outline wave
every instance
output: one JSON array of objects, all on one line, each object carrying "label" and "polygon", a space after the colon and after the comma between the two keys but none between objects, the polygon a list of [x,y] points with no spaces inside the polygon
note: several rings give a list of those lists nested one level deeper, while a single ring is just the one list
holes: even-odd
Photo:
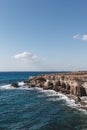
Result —
[{"label": "wave", "polygon": [[0,86],[0,89],[13,89],[15,88],[10,85],[12,84],[7,84],[9,85],[4,85]]},{"label": "wave", "polygon": [[[57,92],[53,90],[44,90],[40,88],[40,89],[38,89],[40,92],[42,92],[44,95],[42,96],[42,95],[38,95],[39,98],[41,97],[42,98],[42,97],[49,97],[49,98],[47,98],[48,101],[57,102],[57,101],[64,101],[63,104],[67,105],[67,106],[78,110],[85,113],[84,114],[87,114],[87,110],[81,108],[83,106],[79,103],[79,104],[77,104],[75,103],[75,100],[69,97],[68,97],[68,95],[65,95],[59,92]],[[82,98],[84,98],[83,96]],[[87,102],[86,100],[85,102]],[[37,88],[36,88],[37,89]],[[86,98],[87,99],[87,98]]]},{"label": "wave", "polygon": [[27,87],[26,87],[24,82],[18,82],[19,88],[14,88],[16,87],[11,86],[11,84],[8,84],[0,86],[0,89],[18,89],[29,88]]},{"label": "wave", "polygon": [[64,101],[66,101],[66,104],[69,106],[76,107],[78,105],[75,104],[75,100],[67,98],[69,97],[61,93],[57,92],[53,90],[42,90],[40,89],[41,92],[43,92],[45,97],[51,97],[46,100],[51,101],[55,101],[53,102],[61,100]]},{"label": "wave", "polygon": [[17,89],[22,90],[24,89],[29,90],[35,90],[41,93],[38,94],[38,98],[44,98],[45,96],[46,100],[47,100],[51,102],[51,101],[54,102],[61,101],[65,101],[63,103],[70,107],[77,109],[81,111],[82,111],[87,114],[87,111],[86,110],[81,108],[81,104],[76,104],[74,99],[68,97],[68,96],[61,93],[57,92],[53,90],[43,90],[43,88],[33,87],[35,88],[28,88],[30,87],[24,84],[26,83],[22,82],[18,82],[18,85],[21,87],[18,88],[12,87],[11,84],[9,84],[1,86],[0,87],[1,91],[2,89],[5,90],[5,89],[8,90],[6,89],[11,90]]}]

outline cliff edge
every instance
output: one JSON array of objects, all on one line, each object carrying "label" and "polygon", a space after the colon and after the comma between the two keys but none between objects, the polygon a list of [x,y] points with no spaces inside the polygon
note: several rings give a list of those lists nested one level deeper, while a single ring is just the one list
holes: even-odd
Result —
[{"label": "cliff edge", "polygon": [[81,102],[81,101],[81,97],[85,97],[86,99],[87,93],[87,72],[71,72],[69,73],[63,73],[49,74],[37,76],[34,76],[30,77],[28,81],[26,81],[26,84],[30,86],[31,87],[39,87],[45,89],[50,89],[54,90],[58,92],[60,92],[64,94],[71,95],[77,97],[76,100],[76,102],[80,102],[86,106],[87,104],[85,102]]}]

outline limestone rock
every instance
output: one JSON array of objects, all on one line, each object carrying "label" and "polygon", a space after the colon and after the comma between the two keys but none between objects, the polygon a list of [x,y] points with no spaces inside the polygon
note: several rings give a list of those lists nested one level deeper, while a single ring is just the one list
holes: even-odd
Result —
[{"label": "limestone rock", "polygon": [[53,83],[52,82],[48,80],[48,81],[45,82],[43,86],[44,86],[44,89],[53,89]]},{"label": "limestone rock", "polygon": [[56,91],[59,91],[66,94],[70,94],[69,93],[73,95],[81,97],[81,96],[85,96],[87,95],[86,93],[87,87],[86,83],[83,87],[83,85],[86,81],[87,83],[87,72],[72,72],[63,74],[62,73],[58,74],[47,74],[39,76],[30,77],[29,81],[26,81],[27,84],[32,87],[36,87],[34,86],[40,87],[44,89],[52,89]]}]

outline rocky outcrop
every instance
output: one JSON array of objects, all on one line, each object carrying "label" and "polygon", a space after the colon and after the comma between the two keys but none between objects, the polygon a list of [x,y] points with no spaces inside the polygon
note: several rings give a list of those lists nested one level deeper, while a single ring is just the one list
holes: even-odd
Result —
[{"label": "rocky outcrop", "polygon": [[17,82],[15,82],[11,84],[11,86],[16,88],[20,87]]},{"label": "rocky outcrop", "polygon": [[73,72],[73,73],[57,74],[49,74],[38,76],[30,77],[28,81],[26,81],[27,85],[31,86],[32,87],[40,87],[44,89],[52,89],[56,91],[58,91],[65,94],[70,94],[74,95],[78,97],[85,96],[87,95],[87,86],[83,84],[86,83],[87,83],[87,72]]}]

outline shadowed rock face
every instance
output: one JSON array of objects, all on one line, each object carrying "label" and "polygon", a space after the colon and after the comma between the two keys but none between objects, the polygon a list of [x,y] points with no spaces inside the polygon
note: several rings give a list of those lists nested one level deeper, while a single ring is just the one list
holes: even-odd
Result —
[{"label": "shadowed rock face", "polygon": [[76,87],[76,96],[86,96],[86,91],[84,87],[81,86],[79,87],[80,86]]},{"label": "shadowed rock face", "polygon": [[[71,72],[73,73],[58,74],[51,74],[39,76],[30,77],[30,78],[27,82],[28,85],[32,87],[40,87],[44,89],[52,89],[56,91],[59,91],[66,94],[71,94],[79,97],[80,96],[86,96],[87,94],[87,84],[86,86],[87,80],[87,72]],[[84,84],[85,82],[85,86]]]},{"label": "shadowed rock face", "polygon": [[52,82],[51,81],[47,81],[43,84],[43,88],[46,89],[53,89],[53,87],[54,87]]},{"label": "shadowed rock face", "polygon": [[19,86],[17,82],[15,82],[10,85],[16,88],[20,87]]}]

